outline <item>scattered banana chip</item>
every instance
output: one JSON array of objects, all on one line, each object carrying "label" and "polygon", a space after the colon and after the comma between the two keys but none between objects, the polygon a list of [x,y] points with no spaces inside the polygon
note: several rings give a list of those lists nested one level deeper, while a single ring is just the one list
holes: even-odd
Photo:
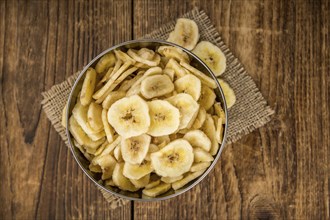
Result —
[{"label": "scattered banana chip", "polygon": [[214,107],[214,109],[215,113],[218,117],[223,119],[222,122],[222,124],[225,124],[225,120],[226,116],[224,111],[221,106],[221,103],[217,102],[216,102],[213,107]]},{"label": "scattered banana chip", "polygon": [[172,184],[172,188],[175,190],[177,190],[183,187],[191,181],[197,178],[203,174],[205,170],[206,169],[198,171],[197,172],[193,172],[188,174],[182,179],[177,181]]},{"label": "scattered banana chip", "polygon": [[213,89],[216,89],[217,87],[216,83],[213,79],[189,64],[185,62],[180,62],[180,65],[187,69],[189,71],[200,79],[204,84]]},{"label": "scattered banana chip", "polygon": [[136,76],[132,79],[131,80],[127,80],[126,82],[124,81],[118,89],[118,91],[120,91],[127,92],[132,86],[132,85],[142,77],[143,77],[145,71],[139,71]]},{"label": "scattered banana chip", "polygon": [[89,169],[89,170],[95,173],[102,173],[102,170],[100,166],[99,165],[95,165],[91,163],[90,162]]},{"label": "scattered banana chip", "polygon": [[104,126],[103,125],[101,116],[102,114],[102,107],[99,105],[93,102],[91,102],[88,108],[87,115],[88,122],[91,128],[94,130],[99,132],[103,130]]},{"label": "scattered banana chip", "polygon": [[231,108],[235,103],[236,101],[236,97],[234,92],[232,88],[230,87],[228,83],[227,83],[223,80],[218,78],[218,81],[224,94],[226,100],[227,108]]},{"label": "scattered banana chip", "polygon": [[131,63],[132,62],[126,62],[118,69],[117,73],[116,71],[103,87],[93,94],[93,98],[97,100],[101,100],[99,102],[103,101],[104,100],[103,97],[105,98],[107,94],[107,92],[112,91],[110,90],[114,87],[112,86],[116,79],[130,67]]},{"label": "scattered banana chip", "polygon": [[116,148],[115,148],[113,153],[115,158],[118,162],[124,162],[123,157],[122,159],[121,148],[120,146],[122,145],[117,145]]},{"label": "scattered banana chip", "polygon": [[221,144],[223,139],[223,123],[224,119],[220,117],[219,117],[217,122],[216,129],[216,137],[219,144]]},{"label": "scattered banana chip", "polygon": [[161,136],[168,135],[175,132],[178,128],[180,124],[180,110],[175,107],[167,101],[163,100],[153,100],[155,101],[148,102],[150,118],[151,121],[148,133],[149,134],[155,137],[159,137]]},{"label": "scattered banana chip", "polygon": [[120,145],[121,137],[119,136],[117,136],[115,140],[111,143],[107,143],[104,148],[104,149],[100,155],[101,156],[109,154],[117,147],[119,146],[120,149]]},{"label": "scattered banana chip", "polygon": [[196,172],[201,170],[205,170],[207,168],[211,165],[211,162],[200,162],[198,163],[194,163],[191,168],[190,171],[192,172]]},{"label": "scattered banana chip", "polygon": [[143,194],[148,196],[151,197],[155,197],[162,194],[166,192],[171,188],[171,184],[166,183],[162,183],[157,186],[153,188],[148,189],[144,189],[142,192]]},{"label": "scattered banana chip", "polygon": [[150,174],[148,174],[143,177],[137,180],[133,179],[130,179],[130,180],[136,188],[143,188],[149,183],[150,179]]},{"label": "scattered banana chip", "polygon": [[87,115],[88,110],[88,106],[84,106],[78,101],[72,111],[72,114],[76,121],[84,132],[88,135],[88,137],[92,139],[94,141],[96,141],[103,138],[105,136],[105,132],[103,131],[97,131],[91,128],[91,127],[88,122]]},{"label": "scattered banana chip", "polygon": [[211,147],[210,152],[212,156],[216,154],[219,148],[219,145],[216,138],[216,129],[214,121],[211,115],[207,113],[205,121],[201,129],[209,138],[211,141]]},{"label": "scattered banana chip", "polygon": [[200,129],[204,123],[204,122],[206,118],[206,111],[204,107],[202,107],[202,104],[199,110],[198,114],[192,126],[192,129]]},{"label": "scattered banana chip", "polygon": [[186,53],[181,49],[176,47],[170,46],[160,46],[158,49],[158,53],[159,53],[164,56],[168,58],[172,58],[175,59],[180,62],[185,62],[189,63],[190,61],[188,54]]},{"label": "scattered banana chip", "polygon": [[169,76],[169,77],[173,83],[175,76],[175,71],[174,70],[169,68],[165,68],[163,71],[164,74],[168,76]]},{"label": "scattered banana chip", "polygon": [[119,50],[116,50],[114,51],[117,58],[118,59],[119,59],[123,62],[128,62],[132,64],[134,64],[137,62],[127,54]]},{"label": "scattered banana chip", "polygon": [[153,167],[158,175],[165,177],[175,177],[181,175],[190,170],[194,157],[193,149],[189,142],[183,139],[178,139],[171,142],[166,146],[157,152],[151,154],[151,162]]},{"label": "scattered banana chip", "polygon": [[208,110],[212,107],[214,103],[216,98],[216,94],[215,93],[212,89],[208,87],[203,85],[201,89],[201,95],[198,101],[200,105],[204,107],[206,111]]},{"label": "scattered banana chip", "polygon": [[149,99],[162,96],[167,94],[173,91],[174,90],[174,86],[170,78],[166,75],[152,75],[154,76],[149,76],[144,79],[141,83],[141,92],[143,96],[147,99]]},{"label": "scattered banana chip", "polygon": [[165,142],[167,145],[170,141],[171,143],[171,140],[169,135],[163,135],[165,136],[161,136],[153,137],[152,139],[152,143],[156,145],[158,145]]},{"label": "scattered banana chip", "polygon": [[151,138],[148,134],[143,134],[138,136],[132,137],[126,139],[122,139],[121,144],[121,150],[123,158],[127,163],[134,164],[141,164],[143,161],[148,152],[150,143],[151,142]]},{"label": "scattered banana chip", "polygon": [[115,185],[119,188],[123,190],[127,190],[133,192],[137,191],[139,189],[132,184],[130,180],[123,175],[123,171],[124,163],[117,163],[115,166],[112,177],[112,179]]},{"label": "scattered banana chip", "polygon": [[200,130],[191,130],[186,133],[183,138],[187,140],[192,146],[194,148],[201,148],[207,151],[209,151],[211,148],[211,142],[207,135],[202,131]]},{"label": "scattered banana chip", "polygon": [[108,111],[108,120],[110,124],[115,129],[118,134],[125,138],[137,136],[147,132],[149,128],[150,124],[149,108],[147,102],[137,95],[126,97],[121,99],[117,101],[112,105]]},{"label": "scattered banana chip", "polygon": [[123,173],[125,177],[129,178],[130,179],[136,180],[140,179],[144,176],[150,174],[153,170],[152,166],[150,161],[144,161],[143,163],[134,165],[127,162],[124,165]]},{"label": "scattered banana chip", "polygon": [[116,161],[109,153],[108,155],[104,155],[99,157],[95,157],[92,161],[93,164],[98,165],[101,167],[102,171],[102,180],[108,179],[112,177],[113,171],[115,167],[116,163]]},{"label": "scattered banana chip", "polygon": [[162,177],[161,180],[162,181],[166,183],[172,183],[182,179],[183,177],[183,175],[179,175],[181,176],[173,177]]},{"label": "scattered banana chip", "polygon": [[95,153],[96,150],[104,141],[104,138],[99,139],[98,141],[94,141],[89,138],[88,136],[79,125],[75,119],[75,118],[71,116],[69,120],[69,130],[72,135],[79,145],[81,145],[87,148],[88,149],[94,149],[95,151],[93,152],[91,151],[90,153]]},{"label": "scattered banana chip", "polygon": [[104,109],[109,109],[113,103],[122,98],[125,97],[126,93],[123,91],[113,91],[115,92],[111,92],[105,99],[102,103],[103,110]]},{"label": "scattered banana chip", "polygon": [[[148,48],[122,50],[116,50],[103,56],[94,67],[87,70],[81,92],[69,118],[69,130],[73,137],[74,144],[90,162],[89,170],[100,175],[100,183],[115,191],[131,197],[150,198],[172,194],[203,174],[213,161],[223,140],[226,117],[222,107],[224,103],[220,103],[216,96],[217,83],[213,79],[194,67],[184,49],[171,46],[161,46],[152,50]],[[221,50],[208,42],[201,42],[197,44],[199,38],[198,27],[194,21],[187,19],[178,19],[175,29],[170,34],[168,40],[191,50],[204,61],[218,77],[226,70],[226,60]],[[235,94],[226,82],[219,78],[219,82],[225,95],[228,107],[232,106],[236,100]],[[65,107],[62,113],[62,126],[66,125]]]},{"label": "scattered banana chip", "polygon": [[173,96],[167,99],[172,105],[179,109],[181,117],[180,122],[179,129],[181,129],[190,128],[192,125],[197,116],[199,108],[199,104],[195,101],[191,95],[183,93],[179,93],[179,94]]},{"label": "scattered banana chip", "polygon": [[105,181],[105,185],[108,186],[115,186],[115,184],[112,179],[109,179]]},{"label": "scattered banana chip", "polygon": [[168,38],[167,41],[175,43],[189,50],[192,50],[196,45],[199,39],[199,32],[197,24],[192,20],[184,18],[179,18],[176,23],[174,31],[170,33]]},{"label": "scattered banana chip", "polygon": [[62,111],[61,125],[62,125],[65,129],[66,127],[67,122],[66,117],[67,106],[66,103]]},{"label": "scattered banana chip", "polygon": [[226,58],[222,51],[218,47],[207,41],[201,41],[201,42],[197,44],[197,45],[192,52],[198,56],[207,66],[211,69],[215,76],[220,76],[225,71],[226,67]]},{"label": "scattered banana chip", "polygon": [[199,98],[201,94],[201,81],[195,76],[191,74],[188,74],[178,79],[174,82],[175,88],[175,90],[179,93],[186,93],[190,95],[197,101]]},{"label": "scattered banana chip", "polygon": [[151,67],[153,66],[157,66],[160,62],[160,56],[152,51],[151,50],[147,51],[145,51],[149,49],[143,48],[144,49],[141,53],[140,51],[141,56],[140,56],[138,51],[131,49],[128,50],[128,55],[130,56],[136,61]]},{"label": "scattered banana chip", "polygon": [[110,67],[114,65],[116,61],[116,59],[113,53],[107,53],[109,54],[105,54],[98,62],[95,67],[96,72],[99,74],[104,72],[105,71]]},{"label": "scattered banana chip", "polygon": [[167,63],[165,67],[165,69],[171,69],[173,70],[176,77],[176,78],[180,78],[186,75],[187,74],[185,70],[175,59],[171,58]]},{"label": "scattered banana chip", "polygon": [[149,189],[153,188],[157,186],[161,183],[161,181],[159,178],[158,180],[150,181],[145,187],[145,189]]},{"label": "scattered banana chip", "polygon": [[199,148],[194,148],[193,152],[194,154],[194,162],[198,163],[201,162],[209,162],[214,160],[213,156],[209,153],[203,149]]},{"label": "scattered banana chip", "polygon": [[86,70],[86,74],[82,87],[80,97],[80,101],[83,106],[87,106],[92,100],[92,96],[94,92],[96,81],[96,73],[94,69],[92,68],[88,68],[87,72]]},{"label": "scattered banana chip", "polygon": [[108,122],[107,115],[107,110],[105,109],[102,110],[102,114],[101,116],[104,129],[108,142],[111,143],[114,139],[114,130]]}]

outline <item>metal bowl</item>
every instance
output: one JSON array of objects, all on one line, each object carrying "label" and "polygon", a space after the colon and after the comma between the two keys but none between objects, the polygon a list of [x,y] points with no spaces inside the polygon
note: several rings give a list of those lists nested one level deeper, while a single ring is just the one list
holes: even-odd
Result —
[{"label": "metal bowl", "polygon": [[100,58],[107,53],[116,49],[119,49],[125,51],[131,48],[138,49],[144,47],[146,47],[153,50],[158,47],[164,45],[172,46],[180,48],[188,54],[191,60],[191,65],[198,69],[215,80],[218,88],[215,90],[216,94],[216,100],[220,102],[225,112],[226,118],[223,141],[216,155],[214,160],[208,169],[198,178],[192,181],[182,188],[176,191],[171,191],[152,199],[137,198],[137,193],[131,193],[122,191],[116,187],[111,187],[102,185],[101,175],[91,172],[88,168],[89,162],[74,144],[73,138],[68,129],[68,123],[66,130],[70,147],[73,155],[76,161],[85,174],[99,187],[108,192],[116,196],[131,200],[144,201],[157,201],[172,198],[181,194],[189,190],[199,183],[213,168],[217,162],[220,156],[225,144],[228,127],[228,117],[227,108],[223,92],[215,76],[202,60],[188,50],[178,45],[166,41],[150,39],[145,39],[143,40],[135,40],[122,43],[112,47],[104,51],[94,58],[81,72],[74,84],[69,95],[66,116],[67,120],[67,124],[72,113],[72,110],[76,102],[77,96],[81,89],[83,81],[85,77],[86,70],[90,67],[94,67]]}]

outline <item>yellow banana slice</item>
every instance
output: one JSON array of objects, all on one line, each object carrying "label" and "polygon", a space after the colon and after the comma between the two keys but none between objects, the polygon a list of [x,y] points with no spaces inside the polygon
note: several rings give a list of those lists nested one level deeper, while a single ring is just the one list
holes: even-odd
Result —
[{"label": "yellow banana slice", "polygon": [[110,124],[115,129],[118,134],[125,138],[127,138],[140,135],[147,132],[149,128],[150,124],[150,120],[148,104],[142,98],[137,95],[132,96],[123,98],[117,101],[109,108],[108,113],[108,120]]},{"label": "yellow banana slice", "polygon": [[201,80],[204,84],[213,89],[217,88],[217,85],[215,81],[210,77],[206,75],[205,74],[194,67],[193,67],[189,64],[185,62],[180,62],[180,65],[187,69],[189,71]]},{"label": "yellow banana slice", "polygon": [[143,194],[148,196],[151,197],[155,197],[162,194],[166,192],[171,188],[171,184],[163,183],[162,183],[157,186],[153,188],[148,189],[144,189],[142,192]]},{"label": "yellow banana slice", "polygon": [[157,152],[151,154],[151,162],[157,174],[164,177],[175,177],[181,175],[186,172],[190,170],[194,158],[193,154],[193,150],[189,142],[183,139],[179,139],[169,143],[167,146],[166,146]]},{"label": "yellow banana slice", "polygon": [[191,168],[190,171],[192,172],[196,172],[198,171],[207,169],[211,164],[211,162],[201,162],[197,163],[194,163]]},{"label": "yellow banana slice", "polygon": [[123,61],[121,62],[130,62],[132,65],[135,64],[136,61],[133,59],[128,55],[124,52],[119,50],[115,50],[114,52],[118,60],[119,59]]},{"label": "yellow banana slice", "polygon": [[92,96],[94,92],[96,81],[96,73],[94,69],[92,68],[88,68],[86,72],[86,75],[84,80],[83,83],[80,96],[80,101],[83,106],[87,106],[92,100]]},{"label": "yellow banana slice", "polygon": [[210,151],[211,155],[215,155],[217,152],[219,148],[219,145],[216,138],[216,130],[214,121],[211,115],[209,114],[207,114],[206,117],[206,119],[201,129],[208,137],[211,141],[211,147]]},{"label": "yellow banana slice", "polygon": [[84,145],[88,153],[94,153],[99,146],[104,142],[104,138],[102,138],[96,141],[91,140],[79,125],[75,119],[75,118],[71,116],[69,120],[69,128],[70,132],[79,145]]},{"label": "yellow banana slice", "polygon": [[214,104],[214,109],[215,113],[218,117],[223,119],[222,122],[224,124],[225,124],[225,120],[226,116],[224,111],[221,106],[221,103],[217,102]]},{"label": "yellow banana slice", "polygon": [[179,175],[181,176],[173,177],[161,177],[161,181],[163,181],[165,183],[172,183],[177,181],[183,178],[183,175]]},{"label": "yellow banana slice", "polygon": [[174,70],[174,71],[176,78],[179,78],[185,76],[187,74],[185,70],[175,59],[171,58],[167,63],[165,67],[165,69],[170,69]]},{"label": "yellow banana slice", "polygon": [[87,115],[88,122],[91,128],[94,130],[99,132],[103,130],[104,127],[102,121],[102,116],[101,118],[102,112],[102,107],[99,105],[93,102],[91,102],[88,108]]},{"label": "yellow banana slice", "polygon": [[140,179],[146,175],[150,174],[153,170],[153,168],[150,161],[144,161],[143,163],[139,164],[131,164],[127,162],[125,164],[123,169],[123,173],[125,177],[136,180]]},{"label": "yellow banana slice", "polygon": [[137,180],[131,179],[130,180],[135,187],[138,188],[144,188],[147,184],[148,186],[148,184],[150,180],[150,174],[146,175],[143,177]]},{"label": "yellow banana slice", "polygon": [[175,132],[178,128],[180,124],[180,114],[179,110],[167,101],[161,100],[153,100],[155,101],[148,102],[150,119],[151,121],[150,126],[148,132],[151,136],[157,137],[167,135]]},{"label": "yellow banana slice", "polygon": [[221,87],[224,94],[226,100],[227,108],[231,108],[235,103],[236,102],[236,98],[235,94],[233,90],[229,85],[228,83],[227,83],[223,80],[218,78],[218,81]]},{"label": "yellow banana slice", "polygon": [[167,101],[168,101],[177,108],[179,109],[181,116],[179,128],[180,129],[190,128],[192,125],[198,113],[199,107],[198,103],[193,99],[191,95],[183,93],[180,93],[167,99]]},{"label": "yellow banana slice", "polygon": [[96,141],[103,138],[105,136],[105,132],[103,131],[98,132],[91,128],[91,127],[88,122],[87,115],[88,110],[88,106],[85,106],[81,105],[80,101],[78,100],[72,111],[72,114],[76,121],[85,133],[94,141]]},{"label": "yellow banana slice", "polygon": [[124,163],[117,163],[115,167],[113,172],[112,179],[115,185],[119,187],[119,188],[123,190],[127,190],[133,192],[134,192],[138,190],[130,181],[130,180],[123,175],[123,171]]},{"label": "yellow banana slice", "polygon": [[187,184],[193,180],[197,178],[203,174],[205,170],[201,170],[196,172],[190,173],[189,173],[182,179],[173,183],[172,186],[173,189],[176,190],[177,190],[183,187]]},{"label": "yellow banana slice", "polygon": [[143,134],[138,136],[132,137],[126,139],[122,139],[121,144],[121,151],[123,159],[127,162],[131,164],[141,164],[143,161],[145,157],[148,152],[151,139],[150,135],[144,134]]},{"label": "yellow banana slice", "polygon": [[127,53],[136,61],[151,67],[153,66],[157,66],[160,62],[160,56],[158,54],[154,53],[153,57],[147,56],[151,54],[150,53],[146,51],[143,51],[145,52],[141,54],[148,54],[145,56],[143,57],[138,54],[139,52],[133,49],[129,49]]},{"label": "yellow banana slice", "polygon": [[200,148],[194,148],[194,162],[198,163],[201,162],[209,162],[214,160],[214,159],[211,154],[204,150]]},{"label": "yellow banana slice", "polygon": [[199,39],[199,32],[198,27],[195,21],[185,18],[179,18],[176,23],[174,31],[170,33],[168,38],[167,41],[175,43],[189,50],[192,50],[196,45]]},{"label": "yellow banana slice", "polygon": [[102,103],[103,110],[104,109],[109,109],[112,104],[118,100],[124,97],[125,97],[126,93],[123,91],[112,91],[114,92],[110,92],[109,94]]},{"label": "yellow banana slice", "polygon": [[174,82],[175,88],[175,90],[179,93],[186,93],[190,95],[197,101],[199,98],[201,94],[201,81],[195,76],[191,74],[188,74],[178,79]]},{"label": "yellow banana slice", "polygon": [[189,142],[192,146],[192,147],[197,148],[201,148],[207,151],[209,151],[211,147],[211,142],[207,135],[202,131],[200,130],[191,130],[185,134],[183,138]]},{"label": "yellow banana slice", "polygon": [[201,107],[200,108],[198,114],[191,128],[194,129],[200,129],[202,126],[206,118],[206,112],[205,108]]},{"label": "yellow banana slice", "polygon": [[113,53],[108,53],[104,55],[98,62],[95,67],[95,69],[98,74],[102,73],[107,70],[107,69],[115,64],[116,60],[116,58]]},{"label": "yellow banana slice", "polygon": [[170,46],[160,46],[157,51],[162,55],[168,58],[172,58],[175,59],[180,62],[185,62],[189,63],[190,60],[188,54],[186,53],[181,49],[176,47]]},{"label": "yellow banana slice", "polygon": [[216,97],[216,95],[214,91],[210,88],[204,85],[202,85],[201,91],[201,95],[198,101],[200,105],[204,107],[206,110],[206,111],[210,109],[213,105],[215,101]]},{"label": "yellow banana slice", "polygon": [[219,76],[224,73],[224,72],[226,68],[226,58],[223,52],[218,47],[211,43],[207,41],[202,41],[197,44],[197,45],[192,52],[198,56],[207,66],[211,69],[215,76]]},{"label": "yellow banana slice", "polygon": [[174,85],[170,78],[166,75],[152,75],[154,76],[149,76],[144,79],[141,83],[141,94],[147,99],[149,99],[162,96],[172,92],[174,89]]}]

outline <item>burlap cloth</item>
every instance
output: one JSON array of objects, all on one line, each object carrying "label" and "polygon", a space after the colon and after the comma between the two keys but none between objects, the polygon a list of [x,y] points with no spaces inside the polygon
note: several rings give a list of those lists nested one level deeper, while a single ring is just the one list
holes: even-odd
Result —
[{"label": "burlap cloth", "polygon": [[[192,19],[198,24],[200,35],[200,40],[206,40],[211,42],[218,46],[224,52],[227,59],[227,68],[225,72],[221,77],[228,82],[235,92],[237,99],[235,104],[229,111],[229,126],[227,138],[228,143],[234,142],[243,136],[262,126],[267,123],[274,112],[267,104],[265,100],[253,81],[239,61],[234,57],[228,48],[221,39],[219,34],[214,27],[206,14],[198,9],[195,9],[181,16]],[[62,110],[67,100],[71,88],[79,73],[75,73],[64,82],[53,86],[50,90],[42,93],[43,98],[42,103],[44,111],[56,130],[68,146],[67,138],[65,130],[61,125],[61,118]],[[167,39],[168,35],[174,28],[176,20],[173,21],[143,37],[143,38],[162,39]],[[130,201],[113,196],[100,188],[100,190],[105,198],[109,202],[110,208],[116,208]]]}]

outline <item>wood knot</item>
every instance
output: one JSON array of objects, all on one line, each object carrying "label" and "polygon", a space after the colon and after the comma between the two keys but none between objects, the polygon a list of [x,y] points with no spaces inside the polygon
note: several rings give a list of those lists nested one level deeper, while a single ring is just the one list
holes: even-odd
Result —
[{"label": "wood knot", "polygon": [[271,220],[276,219],[282,219],[281,217],[280,210],[278,206],[274,200],[270,197],[266,195],[262,195],[256,194],[251,200],[248,207],[248,215],[249,219]]}]

